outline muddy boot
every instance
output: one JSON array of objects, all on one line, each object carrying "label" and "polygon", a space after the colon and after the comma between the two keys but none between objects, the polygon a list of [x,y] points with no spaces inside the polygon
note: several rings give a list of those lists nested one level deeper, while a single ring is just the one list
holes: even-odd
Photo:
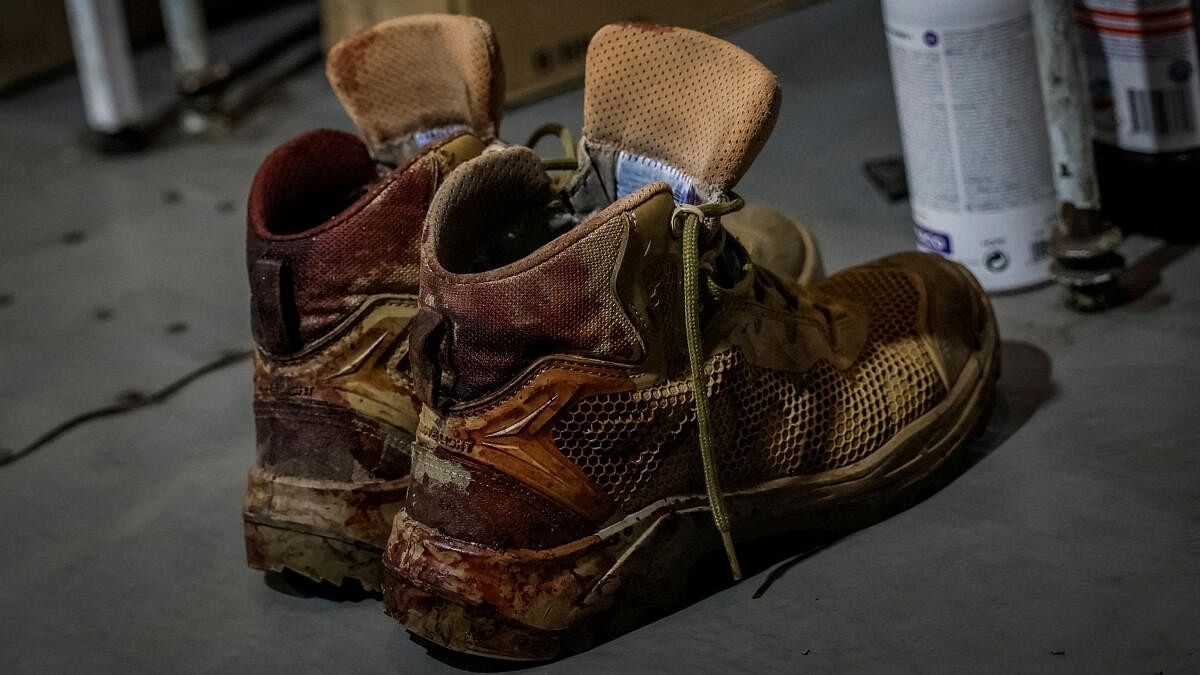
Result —
[{"label": "muddy boot", "polygon": [[249,202],[248,260],[255,355],[254,406],[257,429],[257,453],[243,507],[248,564],[266,571],[292,570],[312,579],[339,584],[352,578],[368,590],[379,590],[379,556],[409,483],[409,447],[419,411],[409,378],[408,331],[417,307],[418,244],[428,205],[438,185],[464,160],[478,155],[495,139],[502,101],[502,73],[492,32],[484,22],[466,17],[428,16],[393,20],[337,44],[329,54],[327,75],[362,137],[334,130],[312,131],[286,143],[268,156],[255,177]]},{"label": "muddy boot", "polygon": [[586,648],[678,604],[690,568],[706,555],[725,555],[733,578],[740,577],[737,548],[752,540],[804,530],[863,525],[907,501],[938,477],[984,418],[998,372],[998,335],[988,300],[966,269],[935,256],[905,253],[850,269],[806,288],[756,265],[720,220],[742,204],[732,190],[769,134],[779,107],[775,79],[759,62],[729,43],[692,31],[640,24],[602,28],[588,51],[583,163],[572,184],[560,190],[533,153],[523,148],[496,149],[465,163],[445,182],[431,205],[421,252],[421,305],[410,336],[414,391],[424,404],[414,445],[412,486],[383,555],[385,609],[414,633],[451,650],[507,659],[541,660]]}]

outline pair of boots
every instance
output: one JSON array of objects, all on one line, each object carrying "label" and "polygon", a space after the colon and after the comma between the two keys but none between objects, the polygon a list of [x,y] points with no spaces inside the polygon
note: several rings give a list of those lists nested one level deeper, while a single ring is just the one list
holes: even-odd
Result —
[{"label": "pair of boots", "polygon": [[642,24],[611,24],[595,34],[587,54],[583,138],[563,162],[497,140],[504,82],[496,43],[486,23],[466,17],[424,16],[392,20],[340,43],[329,53],[328,77],[363,138],[327,129],[302,135],[271,153],[255,177],[249,205],[248,263],[252,290],[257,454],[243,510],[250,566],[382,590],[387,611],[412,632],[453,650],[511,659],[549,659],[637,625],[678,600],[687,571],[701,556],[722,551],[737,579],[739,543],[783,533],[863,524],[908,501],[943,470],[986,416],[999,367],[997,330],[988,300],[965,268],[933,256],[905,252],[818,280],[812,240],[768,212],[741,219],[736,238],[724,226],[743,204],[732,190],[766,141],[778,115],[780,95],[774,75],[740,48],[695,31]]}]

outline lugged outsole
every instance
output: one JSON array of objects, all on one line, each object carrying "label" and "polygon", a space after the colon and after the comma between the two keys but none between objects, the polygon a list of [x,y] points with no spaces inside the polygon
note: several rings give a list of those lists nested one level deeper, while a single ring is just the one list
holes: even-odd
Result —
[{"label": "lugged outsole", "polygon": [[267,572],[294,572],[314,582],[326,582],[342,588],[354,579],[365,591],[380,592],[382,587],[380,562],[381,550],[377,547],[353,543],[313,534],[246,521],[244,525],[247,559],[250,567]]},{"label": "lugged outsole", "polygon": [[341,586],[354,579],[365,590],[378,593],[381,589],[380,557],[394,518],[407,492],[408,479],[351,484],[286,477],[255,469],[250,472],[243,513],[247,561],[250,567],[269,572],[293,571],[311,580]]}]

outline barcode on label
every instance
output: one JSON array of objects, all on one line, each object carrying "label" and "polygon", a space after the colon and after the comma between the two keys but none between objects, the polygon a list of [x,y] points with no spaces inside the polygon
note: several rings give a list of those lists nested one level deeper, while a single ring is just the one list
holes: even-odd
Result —
[{"label": "barcode on label", "polygon": [[1130,121],[1134,133],[1165,135],[1181,133],[1191,133],[1195,127],[1195,123],[1189,89],[1126,89],[1130,112]]}]

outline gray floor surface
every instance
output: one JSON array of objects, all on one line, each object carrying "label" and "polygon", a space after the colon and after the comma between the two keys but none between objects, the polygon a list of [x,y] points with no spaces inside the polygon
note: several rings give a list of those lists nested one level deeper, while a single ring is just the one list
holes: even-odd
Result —
[{"label": "gray floor surface", "polygon": [[[1005,341],[999,407],[985,438],[971,449],[977,462],[952,484],[912,509],[806,556],[778,563],[654,623],[584,654],[535,669],[544,672],[1200,673],[1200,256],[1192,251],[1167,268],[1160,288],[1132,306],[1087,318],[1066,311],[1055,288],[994,299]],[[369,599],[338,601],[280,593],[244,565],[238,507],[253,449],[249,364],[242,362],[193,382],[163,404],[78,427],[0,473],[0,672],[171,672],[175,673],[448,672],[457,666],[432,658]],[[243,260],[245,195],[255,166],[276,143],[316,126],[350,127],[317,67],[291,80],[226,139],[172,144],[135,157],[101,160],[78,145],[81,116],[76,82],[69,76],[0,102],[0,445],[17,449],[71,415],[137,392],[152,391],[228,351],[248,347],[248,294]],[[780,16],[729,35],[780,75],[785,99],[776,133],[743,183],[743,195],[805,219],[821,241],[829,270],[912,246],[907,204],[888,204],[863,179],[861,161],[899,151],[899,141],[877,1],[840,0]],[[574,91],[509,111],[502,130],[518,141],[545,119],[579,125],[582,93]],[[161,50],[140,57],[144,85],[163,87],[165,67]],[[239,44],[236,30],[218,44]]]}]

